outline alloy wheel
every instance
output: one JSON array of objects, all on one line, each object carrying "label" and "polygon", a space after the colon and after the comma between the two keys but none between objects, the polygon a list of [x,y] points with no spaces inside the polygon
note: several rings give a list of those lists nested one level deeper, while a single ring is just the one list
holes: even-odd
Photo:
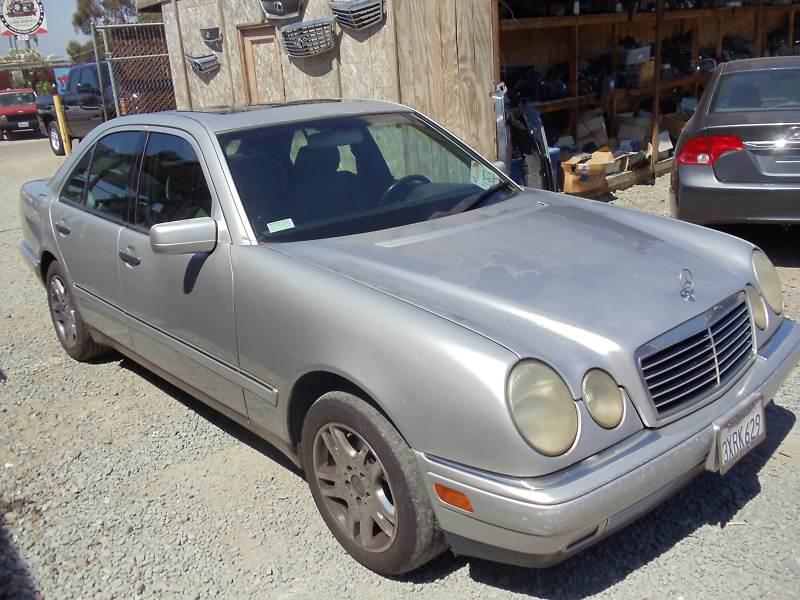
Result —
[{"label": "alloy wheel", "polygon": [[328,423],[317,432],[314,442],[314,473],[326,508],[347,537],[364,550],[377,553],[386,551],[396,538],[398,522],[397,513],[391,486],[387,473],[373,449],[364,438],[347,426],[337,423]]},{"label": "alloy wheel", "polygon": [[77,320],[76,311],[73,305],[70,293],[62,279],[57,275],[51,278],[49,287],[51,311],[57,334],[64,344],[69,347],[73,347],[77,342]]},{"label": "alloy wheel", "polygon": [[51,146],[54,151],[60,151],[60,144],[59,133],[55,128],[51,128],[50,133],[50,140]]}]

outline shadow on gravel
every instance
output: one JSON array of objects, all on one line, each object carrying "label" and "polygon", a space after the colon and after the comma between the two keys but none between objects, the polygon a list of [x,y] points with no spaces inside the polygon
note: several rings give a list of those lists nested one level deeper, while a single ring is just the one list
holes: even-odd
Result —
[{"label": "shadow on gravel", "polygon": [[776,266],[783,267],[800,267],[800,246],[798,242],[800,238],[800,228],[796,227],[787,228],[776,225],[731,225],[713,227],[718,230],[747,240],[763,249]]},{"label": "shadow on gravel", "polygon": [[303,479],[303,473],[283,454],[269,443],[232,420],[158,376],[137,363],[117,353],[113,353],[102,358],[98,358],[98,362],[110,362],[119,361],[120,366],[137,374],[196,413],[200,416],[225,432]]},{"label": "shadow on gravel", "polygon": [[39,600],[41,596],[26,564],[15,549],[3,515],[16,507],[7,505],[0,500],[0,600]]},{"label": "shadow on gravel", "polygon": [[[655,510],[607,539],[554,567],[540,570],[528,569],[445,554],[415,573],[407,580],[419,583],[435,581],[468,564],[470,578],[478,582],[512,592],[553,600],[582,598],[599,593],[613,586],[644,565],[652,561],[703,526],[710,525],[728,526],[739,511],[760,492],[759,472],[794,426],[797,417],[787,409],[771,404],[766,408],[767,426],[767,439],[723,477],[717,474],[705,473]],[[750,525],[737,523],[744,528]]]}]

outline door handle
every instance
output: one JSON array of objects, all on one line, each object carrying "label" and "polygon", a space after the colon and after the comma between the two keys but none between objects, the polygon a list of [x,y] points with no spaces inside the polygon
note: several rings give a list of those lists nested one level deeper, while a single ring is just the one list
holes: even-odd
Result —
[{"label": "door handle", "polygon": [[69,235],[71,231],[71,230],[64,222],[60,222],[55,224],[55,227],[57,231],[63,235]]},{"label": "door handle", "polygon": [[126,250],[119,250],[119,256],[122,261],[131,266],[137,266],[141,263],[141,259],[131,254]]}]

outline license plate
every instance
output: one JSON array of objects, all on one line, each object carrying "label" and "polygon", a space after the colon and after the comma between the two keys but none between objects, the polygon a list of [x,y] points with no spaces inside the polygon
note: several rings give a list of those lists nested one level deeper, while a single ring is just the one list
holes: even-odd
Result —
[{"label": "license plate", "polygon": [[29,122],[25,121],[20,121],[22,122],[18,122],[18,128],[29,128]]},{"label": "license plate", "polygon": [[762,402],[758,402],[745,412],[741,413],[719,429],[717,440],[720,473],[724,474],[739,460],[757,445],[766,438],[766,426]]}]

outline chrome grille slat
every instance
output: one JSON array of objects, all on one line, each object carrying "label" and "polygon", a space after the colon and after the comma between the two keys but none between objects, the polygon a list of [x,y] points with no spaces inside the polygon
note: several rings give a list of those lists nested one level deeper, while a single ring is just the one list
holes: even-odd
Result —
[{"label": "chrome grille slat", "polygon": [[678,350],[672,354],[664,358],[662,358],[654,362],[642,367],[644,371],[646,370],[663,363],[681,354],[686,350],[691,349],[704,342],[708,342],[709,338],[707,334],[696,342],[684,349]]},{"label": "chrome grille slat", "polygon": [[[720,371],[721,373],[728,369],[733,364],[745,353],[750,349],[753,340],[749,339],[744,339],[724,358],[719,358]],[[734,360],[728,361],[734,356]]]},{"label": "chrome grille slat", "polygon": [[710,366],[711,367],[693,375],[682,381],[678,384],[665,390],[662,390],[656,393],[652,393],[652,387],[651,390],[651,397],[655,400],[671,392],[679,389],[711,372],[716,373],[717,367],[716,362]]},{"label": "chrome grille slat", "polygon": [[704,387],[711,383],[717,382],[716,372],[713,377],[708,378],[700,383],[676,396],[656,404],[656,408],[662,408],[669,404],[671,404],[690,394],[695,391]]},{"label": "chrome grille slat", "polygon": [[709,355],[708,360],[713,359],[713,349],[709,338],[705,338],[708,345],[695,354],[687,358],[681,360],[673,365],[670,366],[651,374],[646,374],[645,379],[647,381],[671,371],[680,366],[705,354]]},{"label": "chrome grille slat", "polygon": [[747,307],[743,306],[740,310],[734,310],[735,314],[728,315],[724,317],[712,325],[710,328],[714,334],[717,334],[720,330],[725,328],[729,324],[747,313]]},{"label": "chrome grille slat", "polygon": [[749,309],[741,292],[684,325],[689,333],[675,341],[678,328],[653,341],[643,348],[654,348],[650,352],[639,357],[639,365],[642,378],[658,417],[668,416],[699,402],[731,381],[749,362],[746,358],[754,353],[754,343]]},{"label": "chrome grille slat", "polygon": [[742,326],[745,322],[749,321],[749,317],[741,318],[741,317],[718,331],[712,331],[715,340],[715,344],[720,344],[732,334],[741,331]]},{"label": "chrome grille slat", "polygon": [[351,0],[347,1],[335,1],[331,2],[331,8],[334,15],[341,26],[347,28],[355,30],[361,30],[366,29],[382,21],[384,16],[384,5],[383,0]]}]

